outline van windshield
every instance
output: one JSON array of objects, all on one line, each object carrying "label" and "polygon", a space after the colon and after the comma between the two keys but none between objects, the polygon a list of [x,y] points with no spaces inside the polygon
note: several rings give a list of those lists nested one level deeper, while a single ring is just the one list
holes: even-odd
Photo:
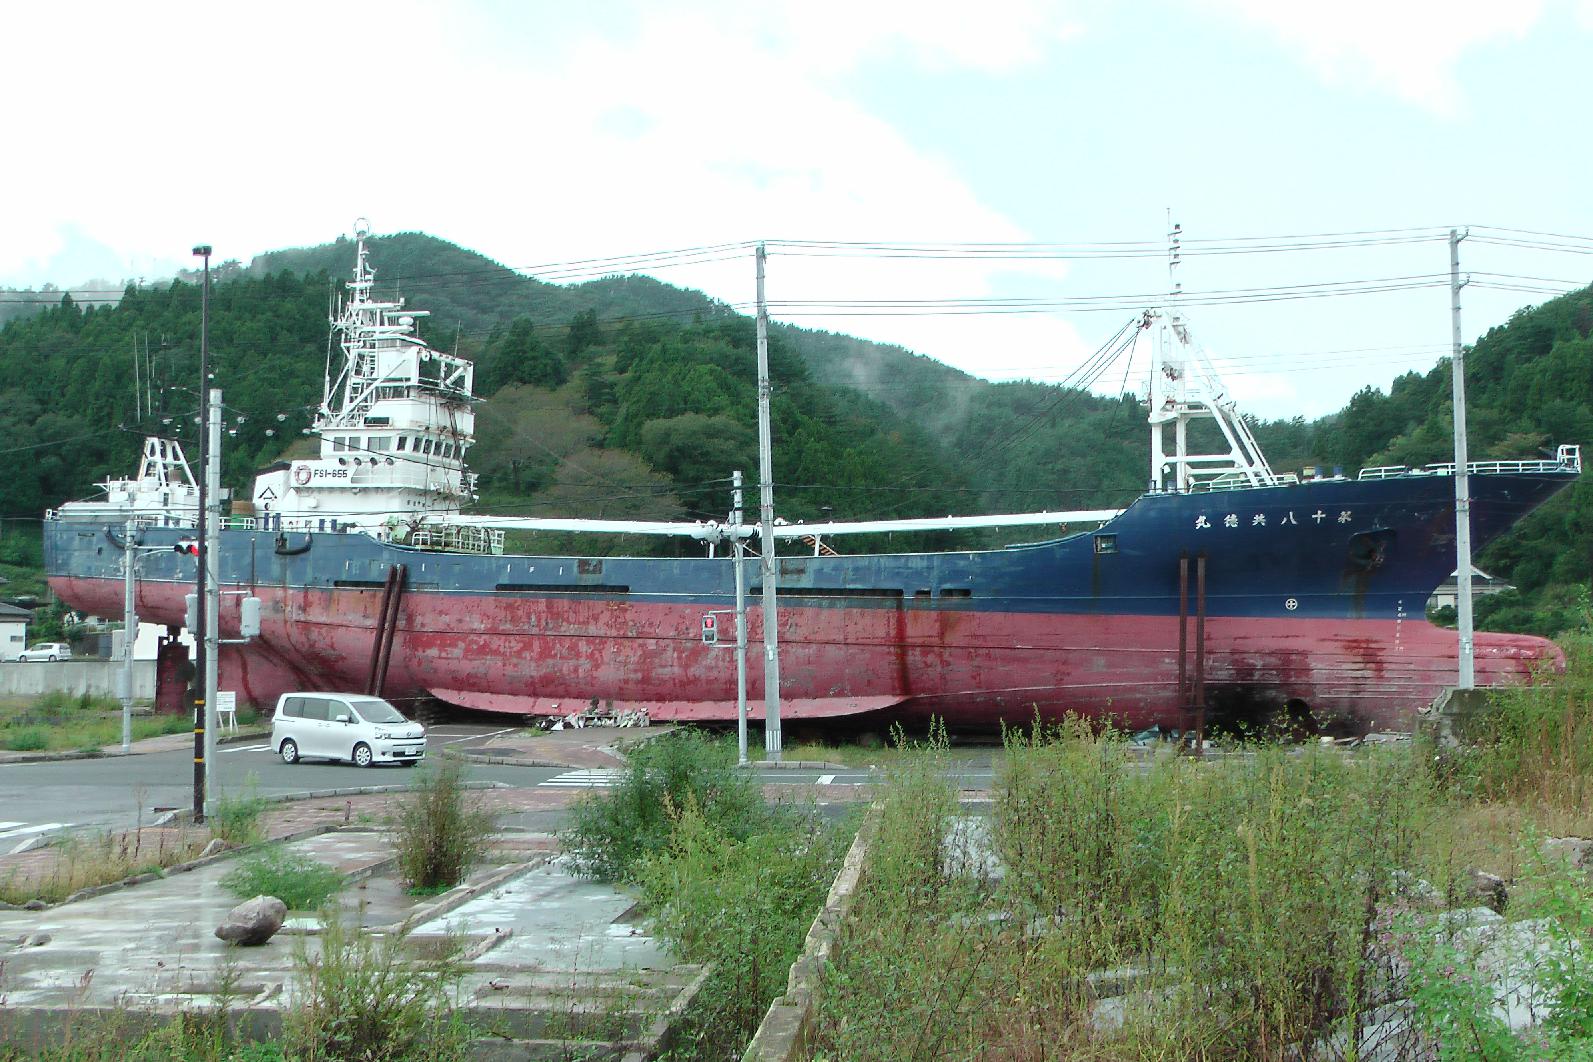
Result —
[{"label": "van windshield", "polygon": [[408,721],[396,709],[384,700],[376,699],[359,699],[351,702],[358,715],[367,722],[379,724],[404,722]]}]

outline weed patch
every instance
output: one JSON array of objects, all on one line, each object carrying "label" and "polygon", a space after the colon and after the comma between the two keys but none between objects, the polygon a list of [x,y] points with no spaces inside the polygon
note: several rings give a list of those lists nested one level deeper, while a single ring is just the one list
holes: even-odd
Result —
[{"label": "weed patch", "polygon": [[258,778],[251,772],[239,793],[224,793],[219,796],[207,823],[212,834],[233,845],[245,845],[255,843],[265,838],[260,820],[263,813],[272,804],[270,800],[258,794]]},{"label": "weed patch", "polygon": [[220,880],[223,888],[242,899],[266,894],[280,899],[292,910],[313,910],[319,908],[345,887],[345,878],[334,869],[303,854],[292,852],[280,845],[274,845],[262,851],[243,857],[236,866]]},{"label": "weed patch", "polygon": [[1417,843],[1438,811],[1431,777],[1405,750],[1348,757],[1319,750],[1258,749],[1234,758],[1201,762],[1168,755],[1144,765],[1117,737],[1080,726],[1008,740],[1007,761],[988,820],[958,814],[950,787],[933,768],[937,750],[888,782],[880,831],[839,955],[826,980],[817,1057],[835,1059],[927,1057],[1283,1059],[1334,1037],[1358,1037],[1361,1021],[1388,989],[1387,960],[1372,947],[1377,918],[1423,880],[1452,883],[1456,868],[1422,862]]},{"label": "weed patch", "polygon": [[1448,777],[1462,794],[1489,801],[1505,800],[1558,808],[1586,808],[1593,800],[1593,630],[1586,626],[1565,636],[1566,673],[1532,686],[1492,691],[1495,708],[1478,716],[1461,736],[1467,744],[1448,766]]},{"label": "weed patch", "polygon": [[209,839],[208,834],[194,830],[136,829],[128,832],[69,836],[59,841],[57,857],[46,873],[37,877],[13,874],[0,881],[0,901],[21,905],[35,898],[56,904],[81,889],[116,882],[135,874],[157,870],[195,859]]},{"label": "weed patch", "polygon": [[410,889],[422,893],[443,891],[462,882],[472,866],[485,855],[496,827],[494,816],[481,803],[468,798],[460,762],[451,758],[423,769],[414,791],[399,802],[391,822],[400,876]]},{"label": "weed patch", "polygon": [[314,951],[307,937],[297,941],[294,963],[302,989],[299,1005],[286,1015],[286,1057],[309,1062],[357,1059],[363,1062],[451,1062],[464,1059],[472,1031],[453,1013],[451,996],[464,972],[456,947],[420,961],[407,956],[401,935],[374,936],[344,925],[337,917],[328,915]]},{"label": "weed patch", "polygon": [[42,751],[49,747],[49,736],[42,727],[24,727],[9,731],[4,737],[4,744],[7,749],[20,752]]},{"label": "weed patch", "polygon": [[675,1057],[698,1059],[738,1059],[773,998],[784,990],[790,966],[799,953],[807,931],[832,882],[849,839],[845,832],[793,814],[769,819],[764,830],[738,840],[711,823],[689,801],[678,816],[667,848],[644,858],[637,868],[645,901],[655,918],[655,931],[687,961],[712,964],[712,970],[679,1034]]},{"label": "weed patch", "polygon": [[766,825],[769,815],[753,777],[738,770],[733,745],[690,731],[676,731],[631,750],[626,770],[618,783],[606,792],[590,794],[572,809],[572,825],[560,834],[561,847],[578,873],[602,880],[631,880],[641,860],[667,849],[677,817],[688,804],[714,829],[734,839],[744,839]]}]

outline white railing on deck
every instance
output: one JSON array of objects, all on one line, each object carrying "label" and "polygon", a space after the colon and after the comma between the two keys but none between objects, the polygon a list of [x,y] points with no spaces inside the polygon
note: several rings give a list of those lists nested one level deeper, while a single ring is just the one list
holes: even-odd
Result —
[{"label": "white railing on deck", "polygon": [[419,549],[488,554],[499,554],[503,552],[504,534],[502,530],[447,524],[434,527],[424,527],[410,533],[407,544]]},{"label": "white railing on deck", "polygon": [[[1467,462],[1468,474],[1477,475],[1504,474],[1524,474],[1581,473],[1579,445],[1560,445],[1555,459],[1508,461],[1487,461]],[[1454,462],[1430,463],[1419,470],[1403,466],[1379,466],[1360,470],[1358,479],[1363,480],[1374,480],[1408,476],[1454,476],[1456,467]]]},{"label": "white railing on deck", "polygon": [[1192,484],[1187,493],[1204,493],[1208,492],[1266,488],[1280,486],[1296,485],[1300,481],[1298,475],[1292,473],[1276,474],[1263,478],[1261,482],[1252,483],[1244,473],[1232,472],[1210,479]]}]

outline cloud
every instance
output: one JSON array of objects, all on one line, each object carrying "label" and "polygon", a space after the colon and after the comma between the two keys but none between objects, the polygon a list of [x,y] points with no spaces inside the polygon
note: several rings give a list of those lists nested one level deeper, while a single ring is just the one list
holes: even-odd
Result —
[{"label": "cloud", "polygon": [[[1024,241],[1033,237],[979,197],[955,167],[867,110],[850,87],[859,78],[959,69],[998,74],[1042,62],[1078,31],[1061,6],[1032,0],[991,0],[975,9],[941,2],[637,5],[620,11],[548,10],[542,5],[387,3],[376,16],[369,7],[284,0],[270,10],[201,2],[148,6],[87,2],[69,35],[43,6],[22,7],[8,29],[42,47],[17,50],[0,71],[0,95],[29,104],[13,112],[7,141],[36,164],[13,168],[0,210],[0,230],[21,232],[36,251],[0,257],[0,282],[22,279],[59,250],[68,224],[122,254],[127,277],[185,264],[191,244],[210,241],[222,259],[335,238],[361,215],[382,231],[423,229],[514,266],[763,237]],[[1080,353],[1073,327],[1050,319],[800,318],[808,326],[863,331],[975,370],[983,363],[1016,373]],[[990,265],[783,258],[771,276],[771,298],[977,297],[1000,284]],[[736,303],[752,295],[751,259],[662,276]],[[1060,273],[1041,267],[1030,278],[1051,283]]]},{"label": "cloud", "polygon": [[1522,39],[1541,17],[1544,0],[1343,0],[1332,4],[1285,0],[1194,0],[1198,7],[1264,26],[1330,85],[1374,88],[1441,116],[1454,116],[1464,103],[1456,69],[1464,54],[1494,41]]},{"label": "cloud", "polygon": [[790,54],[813,66],[842,69],[896,53],[929,70],[967,69],[990,73],[1008,72],[1042,62],[1054,46],[1078,36],[1082,26],[1070,16],[1070,5],[1034,0],[994,0],[976,5],[950,0],[811,0],[801,4],[775,5],[769,15]]}]

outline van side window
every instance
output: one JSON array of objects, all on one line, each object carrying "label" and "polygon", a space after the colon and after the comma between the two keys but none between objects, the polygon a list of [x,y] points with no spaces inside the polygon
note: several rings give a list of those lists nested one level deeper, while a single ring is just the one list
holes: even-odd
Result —
[{"label": "van side window", "polygon": [[319,698],[304,698],[303,718],[319,721],[326,721],[330,718],[328,710],[328,702]]},{"label": "van side window", "polygon": [[284,700],[280,709],[280,714],[285,718],[302,718],[305,698],[299,697],[289,697]]}]

